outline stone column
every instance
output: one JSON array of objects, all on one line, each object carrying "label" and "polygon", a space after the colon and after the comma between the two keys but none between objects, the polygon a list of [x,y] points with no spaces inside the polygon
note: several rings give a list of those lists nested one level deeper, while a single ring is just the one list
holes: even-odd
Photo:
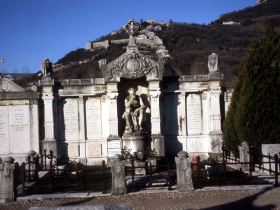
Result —
[{"label": "stone column", "polygon": [[111,194],[113,195],[117,195],[126,194],[127,192],[126,182],[125,175],[125,161],[122,160],[122,155],[119,154],[115,154],[111,160],[112,181],[112,187]]},{"label": "stone column", "polygon": [[82,95],[80,97],[79,95],[78,101],[79,119],[79,128],[80,136],[79,134],[80,142],[80,161],[84,164],[86,165],[86,148],[85,131],[85,120],[84,103],[84,99]]},{"label": "stone column", "polygon": [[7,157],[4,159],[4,163],[0,163],[0,203],[3,203],[14,202],[14,179],[14,174],[15,168],[14,159],[11,157]]},{"label": "stone column", "polygon": [[161,93],[159,84],[161,83],[158,81],[149,81],[149,92],[151,104],[150,103],[151,109],[151,128],[152,148],[156,149],[158,157],[159,156],[165,156],[165,145],[164,138],[161,134],[161,127],[160,108],[160,95]]},{"label": "stone column", "polygon": [[[117,100],[118,94],[117,83],[107,83],[107,98],[109,117],[109,136],[107,141],[108,153],[108,165],[110,165],[111,161],[110,159],[116,154],[120,154],[122,145],[121,142],[121,138],[119,137],[118,130],[118,115]],[[112,148],[111,144],[112,145],[117,145]]]},{"label": "stone column", "polygon": [[42,98],[44,102],[44,118],[45,134],[45,138],[42,143],[43,150],[46,149],[48,155],[51,150],[52,150],[54,155],[57,156],[57,142],[55,138],[54,127],[54,103],[53,90],[53,86],[46,85],[43,86],[42,95],[43,95]]},{"label": "stone column", "polygon": [[177,180],[177,190],[181,192],[185,192],[190,190],[194,190],[192,180],[191,161],[189,157],[187,152],[183,151],[182,151],[178,153],[178,157],[175,157],[176,166]]},{"label": "stone column", "polygon": [[107,97],[109,104],[109,122],[110,138],[113,139],[120,139],[119,135],[118,134],[118,116],[117,103],[118,91],[117,87],[117,83],[108,83],[107,86]]},{"label": "stone column", "polygon": [[216,153],[222,153],[222,140],[221,121],[220,102],[220,96],[221,92],[220,83],[219,81],[213,81],[209,83],[210,87],[209,96],[210,94],[210,130],[209,128],[210,136],[210,143],[211,151],[209,152]]},{"label": "stone column", "polygon": [[210,83],[210,92],[209,90],[210,98],[210,132],[218,134],[221,134],[221,122],[220,103],[220,98],[221,90],[219,81],[214,81]]}]

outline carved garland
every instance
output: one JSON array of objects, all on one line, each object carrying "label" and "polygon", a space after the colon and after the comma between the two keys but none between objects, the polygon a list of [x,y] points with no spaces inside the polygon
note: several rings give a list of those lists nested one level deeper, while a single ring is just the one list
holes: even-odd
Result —
[{"label": "carved garland", "polygon": [[112,78],[117,75],[120,76],[131,79],[139,78],[150,73],[153,69],[154,71],[155,77],[158,77],[158,69],[156,65],[151,61],[149,61],[143,56],[135,52],[132,53],[128,54],[125,54],[119,61],[118,60],[116,65],[110,68],[110,78]]}]

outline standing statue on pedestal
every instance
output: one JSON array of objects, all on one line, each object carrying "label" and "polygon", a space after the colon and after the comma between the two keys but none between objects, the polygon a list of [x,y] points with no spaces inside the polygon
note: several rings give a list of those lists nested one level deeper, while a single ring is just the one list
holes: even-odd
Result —
[{"label": "standing statue on pedestal", "polygon": [[128,92],[129,94],[130,95],[125,98],[125,112],[124,112],[122,117],[126,120],[126,125],[124,134],[128,134],[139,133],[143,132],[144,130],[142,126],[143,124],[146,120],[146,106],[141,98],[135,94],[136,90],[133,88],[129,88]]},{"label": "standing statue on pedestal", "polygon": [[41,65],[41,70],[44,78],[45,77],[52,77],[52,61],[47,58],[46,58],[42,60]]}]

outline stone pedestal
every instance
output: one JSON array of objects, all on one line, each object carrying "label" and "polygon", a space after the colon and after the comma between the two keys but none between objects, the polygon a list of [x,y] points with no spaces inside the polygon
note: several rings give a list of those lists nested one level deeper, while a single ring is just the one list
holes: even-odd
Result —
[{"label": "stone pedestal", "polygon": [[51,78],[46,76],[40,81],[40,85],[43,87],[42,90],[42,98],[44,102],[44,120],[45,134],[45,138],[42,143],[42,150],[46,149],[48,155],[52,150],[55,157],[56,155],[57,157],[57,142],[55,138],[55,132],[54,125],[55,127],[54,118],[54,101],[53,90],[54,82]]},{"label": "stone pedestal", "polygon": [[3,203],[14,202],[14,172],[15,168],[14,159],[11,157],[7,157],[4,159],[4,163],[0,163],[0,203]]},{"label": "stone pedestal", "polygon": [[152,149],[156,149],[158,157],[159,156],[165,156],[165,145],[164,138],[161,134],[161,126],[160,107],[160,97],[161,93],[160,88],[160,82],[158,81],[150,81],[149,84],[149,92],[151,103],[151,131],[152,145]]},{"label": "stone pedestal", "polygon": [[122,138],[123,142],[123,147],[125,146],[129,149],[131,149],[131,153],[133,153],[139,151],[144,151],[146,148],[146,141],[148,137],[148,135],[146,134],[139,134],[126,135],[124,134]]},{"label": "stone pedestal", "polygon": [[122,155],[118,154],[116,155],[114,155],[114,156],[111,160],[112,181],[112,187],[111,194],[113,195],[117,195],[126,194],[127,192],[126,182],[125,175],[125,161],[122,161]]},{"label": "stone pedestal", "polygon": [[189,157],[188,158],[188,153],[184,151],[182,151],[178,153],[178,157],[175,158],[176,165],[177,181],[177,190],[181,192],[185,192],[190,190],[194,190],[192,180],[191,161]]}]

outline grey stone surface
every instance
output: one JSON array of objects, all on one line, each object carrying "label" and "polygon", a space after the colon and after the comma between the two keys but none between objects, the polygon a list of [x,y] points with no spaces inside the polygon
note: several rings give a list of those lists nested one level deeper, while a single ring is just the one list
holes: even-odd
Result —
[{"label": "grey stone surface", "polygon": [[125,194],[127,193],[127,189],[125,177],[125,161],[122,161],[122,155],[118,154],[115,154],[111,161],[112,180],[112,187],[111,194],[114,195],[118,195]]},{"label": "grey stone surface", "polygon": [[130,204],[97,204],[93,205],[78,205],[80,206],[74,205],[56,206],[52,206],[34,207],[30,208],[30,210],[78,210],[76,209],[83,210],[130,210],[132,209],[132,205]]},{"label": "grey stone surface", "polygon": [[195,82],[212,81],[219,81],[224,79],[224,78],[223,74],[221,74],[217,73],[217,74],[200,75],[188,75],[180,76],[179,81],[180,82]]},{"label": "grey stone surface", "polygon": [[[241,164],[243,162],[249,162],[249,153],[248,155],[249,148],[249,144],[245,141],[241,143],[240,149],[239,153],[240,151],[240,160]],[[245,171],[249,171],[249,164],[242,164],[242,170]]]},{"label": "grey stone surface", "polygon": [[182,151],[178,153],[178,157],[175,157],[176,166],[177,180],[177,190],[181,192],[189,191],[190,190],[194,190],[192,180],[191,161],[189,157],[188,158],[188,153],[184,151]]},{"label": "grey stone surface", "polygon": [[14,200],[14,184],[15,184],[13,180],[14,180],[14,172],[15,168],[14,159],[11,157],[7,157],[4,159],[4,163],[0,163],[0,203],[4,203],[13,202]]},{"label": "grey stone surface", "polygon": [[[269,155],[273,157],[276,154],[280,155],[280,144],[262,144],[262,154],[267,156]],[[269,163],[264,163],[263,166],[265,168],[269,170]],[[271,165],[271,170],[275,170],[275,163],[273,163]],[[263,162],[270,162],[269,161],[269,159],[265,157],[263,158]],[[265,171],[265,173],[269,173],[269,171]],[[279,166],[278,169],[279,171]],[[273,160],[271,161],[273,162]]]},{"label": "grey stone surface", "polygon": [[152,140],[153,150],[154,148],[157,152],[157,156],[159,156],[164,157],[165,155],[165,147],[164,136],[155,134],[151,136]]}]

